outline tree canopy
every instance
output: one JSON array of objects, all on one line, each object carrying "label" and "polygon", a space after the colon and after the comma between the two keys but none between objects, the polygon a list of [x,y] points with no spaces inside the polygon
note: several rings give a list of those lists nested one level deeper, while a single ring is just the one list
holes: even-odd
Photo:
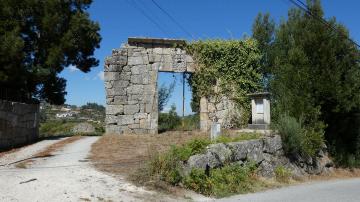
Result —
[{"label": "tree canopy", "polygon": [[354,153],[356,147],[355,143],[360,141],[360,134],[350,137],[348,132],[336,130],[336,128],[341,128],[344,123],[338,122],[345,116],[349,117],[353,113],[358,112],[360,108],[360,79],[359,50],[349,39],[349,31],[334,18],[325,19],[329,25],[318,20],[325,17],[319,0],[307,0],[308,12],[295,8],[289,10],[287,20],[283,20],[276,28],[272,30],[273,24],[267,17],[259,16],[254,24],[253,35],[264,47],[262,51],[264,56],[268,56],[263,64],[266,68],[263,73],[268,75],[271,90],[273,97],[275,115],[287,114],[301,121],[307,129],[321,133],[325,129],[325,136],[329,145],[345,145],[344,140],[349,146],[349,152]]},{"label": "tree canopy", "polygon": [[46,101],[53,104],[63,104],[65,94],[66,80],[59,77],[59,73],[66,67],[72,65],[84,72],[89,72],[91,68],[98,65],[98,60],[93,57],[95,48],[99,48],[99,44],[101,39],[99,32],[100,28],[98,23],[92,21],[86,11],[92,2],[91,0],[70,0],[66,1],[38,0],[0,0],[0,86],[4,88],[13,89],[18,93],[28,99],[35,98]]}]

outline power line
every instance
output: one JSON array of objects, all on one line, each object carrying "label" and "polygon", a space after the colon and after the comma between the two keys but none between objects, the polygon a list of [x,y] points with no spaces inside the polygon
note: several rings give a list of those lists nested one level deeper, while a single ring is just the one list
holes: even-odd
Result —
[{"label": "power line", "polygon": [[331,29],[336,32],[340,34],[349,41],[359,48],[360,48],[360,45],[356,42],[344,34],[340,31],[325,20],[321,17],[312,13],[307,5],[300,0],[289,0],[290,2],[302,10],[310,16],[321,22],[323,24]]},{"label": "power line", "polygon": [[158,22],[161,22],[161,24],[165,30],[169,31],[172,37],[178,38],[178,33],[177,35],[176,31],[173,31],[172,26],[169,25],[169,24],[162,22],[163,18],[160,17],[156,14],[160,12],[153,12],[152,13],[153,9],[152,5],[149,5],[145,2],[149,2],[147,0],[143,1],[138,0],[140,1],[137,2],[139,6],[143,7],[144,10],[148,11],[149,15],[152,16],[153,19]]},{"label": "power line", "polygon": [[156,2],[155,0],[151,0],[155,6],[159,8],[165,15],[169,17],[171,21],[172,21],[184,32],[191,38],[193,38],[193,35],[184,28],[177,20],[164,9],[157,3]]},{"label": "power line", "polygon": [[158,23],[145,12],[145,10],[144,10],[137,5],[135,1],[127,0],[125,1],[131,6],[137,10],[145,17],[151,22],[161,31],[168,37],[169,37],[169,33],[161,27],[159,23]]}]

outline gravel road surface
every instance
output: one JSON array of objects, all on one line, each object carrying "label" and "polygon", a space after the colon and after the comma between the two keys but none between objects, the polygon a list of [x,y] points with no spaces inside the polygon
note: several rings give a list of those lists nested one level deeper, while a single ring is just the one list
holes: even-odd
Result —
[{"label": "gravel road surface", "polygon": [[[30,168],[23,169],[12,166],[0,166],[0,201],[47,201],[110,201],[167,201],[167,197],[160,196],[156,193],[139,188],[130,184],[123,179],[114,177],[98,171],[89,163],[87,157],[92,145],[99,137],[85,137],[75,142],[67,145],[62,150],[55,153],[55,156],[43,159],[37,159]],[[17,160],[20,158],[28,157],[52,143],[47,141],[34,144],[24,148],[14,153],[0,157],[0,162],[8,163],[12,160]]]}]

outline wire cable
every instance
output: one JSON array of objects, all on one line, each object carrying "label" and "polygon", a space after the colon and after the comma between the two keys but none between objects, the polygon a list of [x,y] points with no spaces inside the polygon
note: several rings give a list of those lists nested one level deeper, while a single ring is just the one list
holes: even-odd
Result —
[{"label": "wire cable", "polygon": [[145,10],[144,10],[137,5],[135,1],[127,0],[125,1],[131,6],[137,10],[146,18],[151,22],[164,34],[168,37],[170,36],[168,32],[161,27],[159,23],[158,23],[145,12]]},{"label": "wire cable", "polygon": [[174,17],[158,4],[155,0],[151,0],[153,4],[161,10],[165,15],[169,17],[171,21],[172,21],[184,32],[191,38],[193,39],[194,38],[192,34],[185,29]]}]

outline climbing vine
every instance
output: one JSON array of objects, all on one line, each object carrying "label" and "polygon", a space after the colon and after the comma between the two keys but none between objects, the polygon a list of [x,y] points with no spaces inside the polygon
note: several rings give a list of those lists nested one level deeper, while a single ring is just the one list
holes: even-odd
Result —
[{"label": "climbing vine", "polygon": [[261,86],[261,78],[260,65],[261,54],[254,39],[249,38],[242,40],[212,40],[198,41],[188,44],[186,48],[188,53],[192,55],[196,64],[196,72],[190,76],[189,81],[193,91],[192,106],[193,110],[199,111],[199,106],[198,104],[201,97],[211,97],[216,99],[222,96],[226,96],[235,102],[236,106],[242,113],[242,125],[247,123],[250,113],[250,109],[249,100],[247,94],[259,90]]}]

